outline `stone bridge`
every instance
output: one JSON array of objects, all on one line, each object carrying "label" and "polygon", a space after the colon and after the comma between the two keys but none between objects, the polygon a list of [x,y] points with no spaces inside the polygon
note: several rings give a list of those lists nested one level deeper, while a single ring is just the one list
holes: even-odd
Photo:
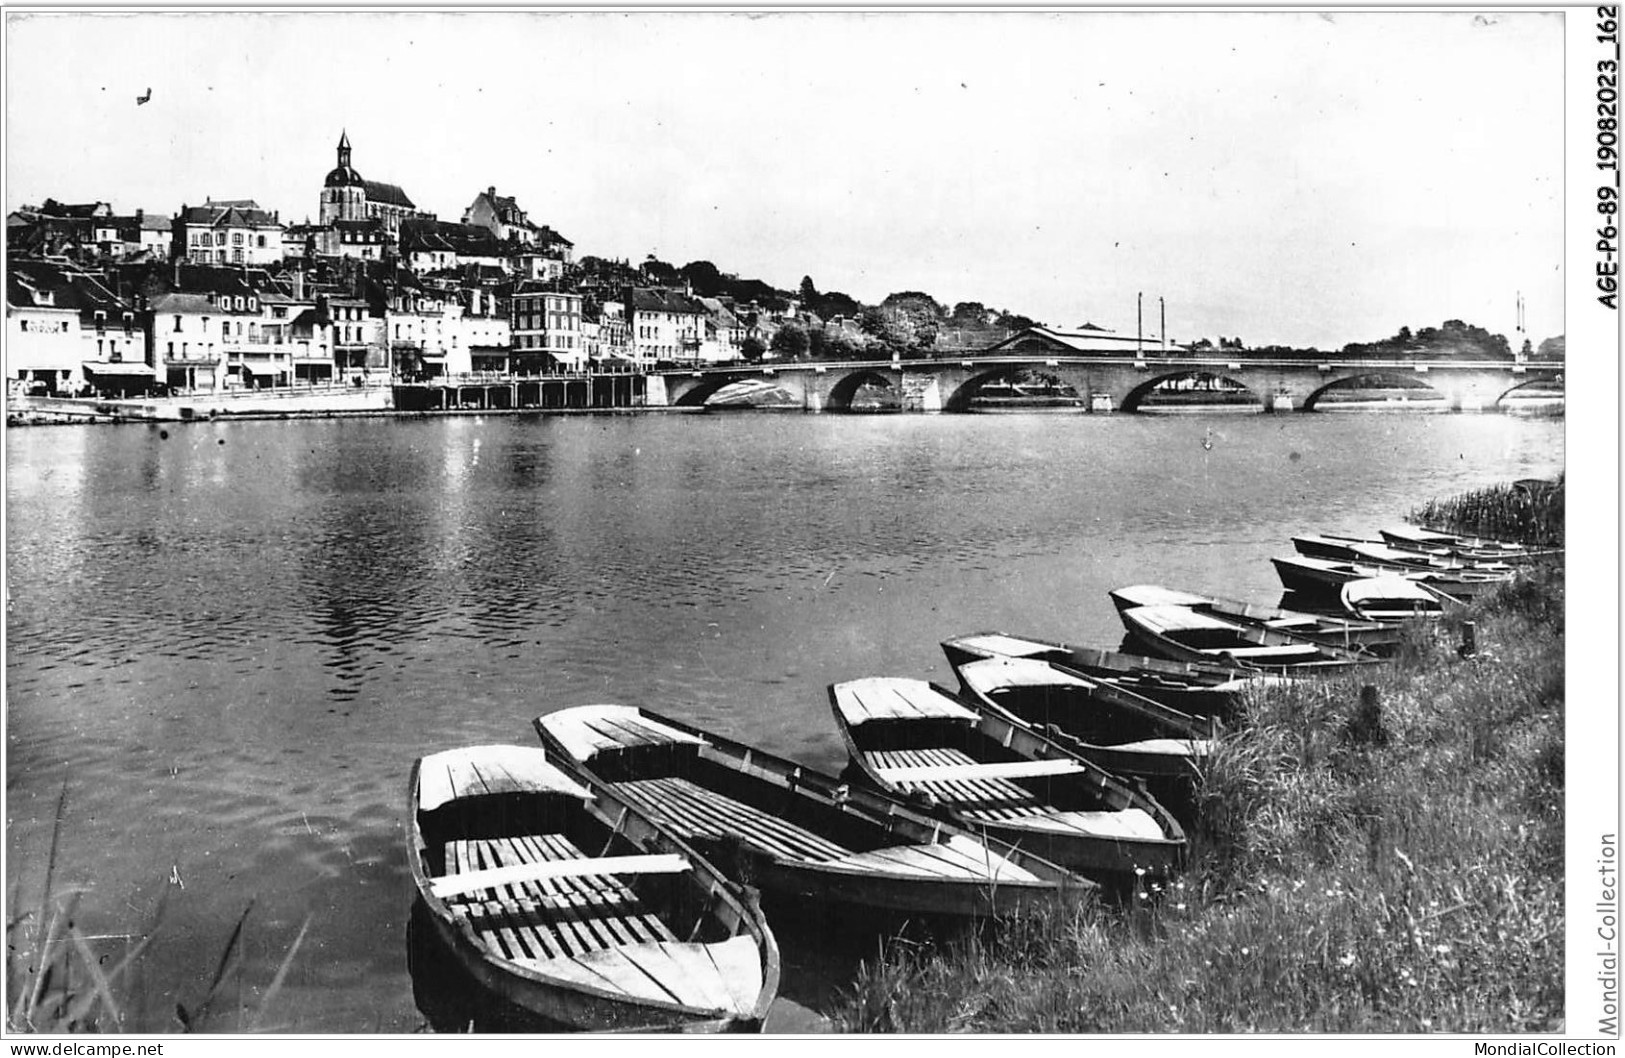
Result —
[{"label": "stone bridge", "polygon": [[1396,380],[1422,383],[1447,400],[1454,411],[1494,410],[1504,397],[1533,383],[1562,383],[1563,364],[1518,364],[1502,361],[1328,359],[1320,362],[1297,359],[1229,358],[1178,353],[1173,355],[1117,356],[972,355],[963,357],[860,362],[796,362],[722,365],[656,372],[648,376],[647,400],[650,405],[700,406],[729,384],[748,380],[769,381],[791,394],[808,411],[848,411],[856,394],[868,383],[891,388],[905,411],[965,411],[983,385],[1033,371],[1073,387],[1088,411],[1133,411],[1161,382],[1210,375],[1242,386],[1255,395],[1266,411],[1312,410],[1331,387],[1359,382],[1375,387]]}]

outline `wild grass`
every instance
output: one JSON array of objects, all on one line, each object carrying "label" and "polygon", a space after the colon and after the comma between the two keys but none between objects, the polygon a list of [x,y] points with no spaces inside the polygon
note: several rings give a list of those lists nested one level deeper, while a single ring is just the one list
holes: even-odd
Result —
[{"label": "wild grass", "polygon": [[[1243,721],[1219,745],[1200,787],[1192,869],[1165,891],[1139,893],[1126,909],[1082,901],[1002,923],[1000,929],[938,948],[896,945],[863,968],[839,1020],[847,1030],[871,1032],[1520,1032],[1555,1028],[1563,1011],[1563,581],[1560,569],[1535,572],[1443,623],[1417,627],[1399,658],[1373,677],[1268,689],[1245,702]],[[1459,622],[1476,621],[1478,654],[1458,657]]]},{"label": "wild grass", "polygon": [[[224,946],[207,989],[189,1008],[179,995],[166,997],[155,1006],[145,991],[132,986],[166,920],[168,887],[163,890],[145,925],[130,937],[134,941],[117,962],[109,964],[75,922],[83,890],[56,891],[55,877],[68,791],[65,783],[59,798],[38,909],[7,919],[6,1025],[8,1033],[221,1032],[266,1030],[265,1015],[273,1006],[310,926],[307,918],[251,1014],[235,1004],[230,1014],[220,1013],[217,1004],[233,984],[241,988],[242,944],[253,901],[244,908]],[[6,906],[18,907],[15,887]]]},{"label": "wild grass", "polygon": [[1555,481],[1529,479],[1508,485],[1491,487],[1443,499],[1433,499],[1410,513],[1409,521],[1437,530],[1540,545],[1562,546],[1565,520],[1565,478],[1560,474]]}]

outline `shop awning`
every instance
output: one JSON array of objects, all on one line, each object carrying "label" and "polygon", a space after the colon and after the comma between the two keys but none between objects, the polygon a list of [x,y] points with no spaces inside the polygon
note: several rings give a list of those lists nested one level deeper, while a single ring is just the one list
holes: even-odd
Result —
[{"label": "shop awning", "polygon": [[268,363],[263,363],[244,362],[241,367],[253,374],[271,376],[288,373],[290,369],[284,365]]},{"label": "shop awning", "polygon": [[154,368],[141,362],[109,362],[91,361],[81,363],[85,370],[102,376],[126,376],[152,379],[156,377]]}]

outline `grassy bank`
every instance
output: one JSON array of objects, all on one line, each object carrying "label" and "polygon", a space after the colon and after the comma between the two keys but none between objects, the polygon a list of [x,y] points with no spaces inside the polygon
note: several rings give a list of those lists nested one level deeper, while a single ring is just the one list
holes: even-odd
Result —
[{"label": "grassy bank", "polygon": [[[1560,568],[1541,568],[1436,626],[1415,628],[1395,662],[1360,678],[1269,689],[1248,699],[1236,729],[1222,740],[1204,778],[1192,834],[1194,867],[1168,891],[1142,894],[1126,908],[1083,901],[1004,923],[973,938],[934,948],[895,944],[862,971],[839,1018],[842,1029],[866,1032],[1443,1032],[1508,1033],[1555,1029],[1563,1012],[1564,577]],[[1460,624],[1475,621],[1479,654],[1459,657]],[[1561,537],[1561,486],[1556,489],[1556,532]]]}]

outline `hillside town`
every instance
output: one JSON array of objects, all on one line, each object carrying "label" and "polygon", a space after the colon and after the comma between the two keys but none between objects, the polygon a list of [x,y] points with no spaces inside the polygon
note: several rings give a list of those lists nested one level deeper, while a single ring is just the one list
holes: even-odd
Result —
[{"label": "hillside town", "polygon": [[[781,359],[868,360],[1008,349],[1060,355],[1247,348],[1239,337],[1170,344],[1162,317],[1125,334],[1085,322],[1063,329],[972,301],[946,306],[920,290],[893,293],[872,307],[838,291],[820,292],[808,276],[792,292],[694,260],[678,268],[651,255],[642,262],[577,254],[574,243],[493,185],[476,191],[455,222],[420,207],[401,185],[364,177],[355,166],[349,137],[341,131],[334,166],[320,182],[316,215],[296,222],[247,198],[182,202],[173,213],[116,213],[109,202],[65,203],[50,198],[7,216],[6,373],[10,395],[123,398],[173,394],[224,395],[258,390],[615,373]],[[1410,355],[1562,360],[1562,337],[1540,343],[1512,349],[1505,337],[1454,320],[1343,350],[1367,357]],[[1320,351],[1267,346],[1252,351],[1269,356],[1319,357]]]},{"label": "hillside town", "polygon": [[493,185],[476,192],[454,222],[420,207],[402,186],[362,176],[346,132],[338,138],[336,163],[321,182],[316,216],[296,222],[247,198],[182,202],[170,217],[154,212],[115,213],[109,202],[65,203],[50,199],[7,216],[7,377],[14,393],[119,397],[307,386],[376,384],[488,375],[529,376],[590,371],[631,371],[829,352],[856,355],[901,345],[984,344],[1032,321],[962,305],[958,336],[912,327],[910,297],[900,294],[863,320],[863,307],[843,294],[820,295],[806,279],[797,295],[693,261],[681,270],[651,257],[641,263],[577,255],[574,243]]}]

